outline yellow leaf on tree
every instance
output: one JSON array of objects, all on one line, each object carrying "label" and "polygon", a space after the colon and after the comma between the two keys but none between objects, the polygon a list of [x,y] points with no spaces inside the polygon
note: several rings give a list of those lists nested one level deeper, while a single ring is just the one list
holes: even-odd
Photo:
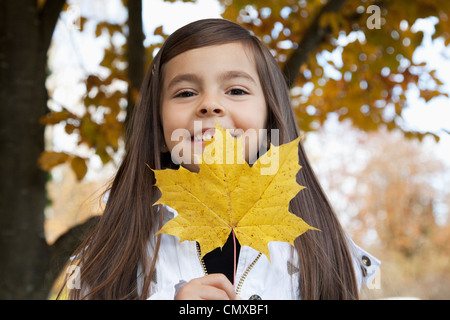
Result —
[{"label": "yellow leaf on tree", "polygon": [[[264,254],[271,260],[267,244],[271,241],[283,241],[292,244],[297,237],[309,229],[317,230],[289,211],[289,202],[303,187],[296,182],[296,174],[301,167],[298,163],[298,146],[300,138],[280,146],[271,145],[269,151],[258,159],[251,168],[245,161],[243,155],[242,138],[234,139],[229,132],[217,125],[213,139],[207,142],[199,163],[199,173],[192,172],[181,166],[177,169],[154,170],[157,187],[161,190],[162,196],[155,204],[164,204],[176,210],[178,215],[166,223],[158,233],[166,233],[179,237],[180,241],[196,241],[200,244],[202,257],[209,252],[224,245],[229,235],[233,230],[241,246],[249,246]],[[273,167],[277,170],[267,170]]]},{"label": "yellow leaf on tree", "polygon": [[82,180],[86,174],[88,169],[86,162],[86,161],[87,160],[77,156],[73,158],[71,162],[71,166],[75,174],[76,174],[77,180]]}]

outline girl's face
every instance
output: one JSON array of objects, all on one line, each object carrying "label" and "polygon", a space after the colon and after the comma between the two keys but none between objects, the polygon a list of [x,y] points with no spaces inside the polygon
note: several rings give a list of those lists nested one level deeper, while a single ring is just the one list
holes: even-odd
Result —
[{"label": "girl's face", "polygon": [[[236,136],[242,134],[246,161],[253,160],[262,142],[262,133],[265,129],[267,117],[267,107],[252,53],[242,43],[228,43],[189,50],[175,57],[165,64],[164,68],[163,87],[161,100],[162,108],[162,121],[165,143],[174,158],[174,150],[183,166],[192,171],[197,171],[198,167],[194,162],[193,153],[200,154],[204,146],[204,140],[208,139],[214,134],[215,122],[227,129]],[[186,133],[180,137],[180,133]]]}]

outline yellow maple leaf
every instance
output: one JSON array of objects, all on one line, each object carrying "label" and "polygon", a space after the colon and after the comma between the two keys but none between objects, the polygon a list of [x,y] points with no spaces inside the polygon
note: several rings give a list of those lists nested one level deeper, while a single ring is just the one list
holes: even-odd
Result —
[{"label": "yellow maple leaf", "polygon": [[166,223],[158,233],[166,233],[179,237],[180,242],[187,240],[199,242],[201,250],[201,257],[218,247],[223,247],[229,235],[233,231],[241,246],[247,245],[264,254],[271,260],[267,244],[271,241],[285,241],[293,245],[294,239],[309,229],[316,229],[311,227],[300,218],[289,212],[289,202],[303,187],[296,182],[296,174],[301,167],[298,163],[298,145],[300,137],[289,143],[279,146],[271,145],[267,153],[261,156],[251,168],[243,157],[242,137],[234,139],[229,132],[217,125],[213,139],[207,142],[199,163],[199,173],[192,172],[181,166],[176,170],[171,169],[155,170],[156,186],[161,190],[162,196],[155,204],[165,204],[177,211],[178,215]]}]

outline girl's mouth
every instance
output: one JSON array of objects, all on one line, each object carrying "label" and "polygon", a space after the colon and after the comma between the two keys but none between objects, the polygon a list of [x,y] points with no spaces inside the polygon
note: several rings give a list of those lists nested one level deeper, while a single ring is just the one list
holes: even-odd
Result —
[{"label": "girl's mouth", "polygon": [[191,141],[198,142],[204,141],[208,141],[212,139],[214,135],[214,129],[211,129],[204,132],[201,132],[196,134],[191,137]]},{"label": "girl's mouth", "polygon": [[[191,136],[191,141],[193,142],[210,141],[214,137],[215,129],[216,128],[206,128],[199,132],[196,133]],[[242,135],[242,130],[236,129],[227,129],[231,132],[230,133],[233,138],[237,138]]]},{"label": "girl's mouth", "polygon": [[205,128],[200,131],[201,132],[193,133],[195,134],[191,136],[191,142],[194,143],[200,143],[204,146],[206,141],[210,141],[214,137],[215,129],[216,128]]},{"label": "girl's mouth", "polygon": [[[215,128],[204,128],[204,129],[198,132],[193,134],[191,137],[191,142],[194,143],[202,143],[202,145],[205,145],[205,142],[213,139],[215,132]],[[228,129],[230,133],[233,138],[237,138],[242,135],[242,130],[236,129]]]}]

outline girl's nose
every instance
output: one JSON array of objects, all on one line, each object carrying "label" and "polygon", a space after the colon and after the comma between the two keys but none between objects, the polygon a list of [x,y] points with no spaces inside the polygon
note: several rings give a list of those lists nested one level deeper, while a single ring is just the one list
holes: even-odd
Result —
[{"label": "girl's nose", "polygon": [[200,105],[197,109],[197,115],[201,117],[210,116],[221,116],[225,115],[225,110],[221,105],[214,103],[205,103]]}]

